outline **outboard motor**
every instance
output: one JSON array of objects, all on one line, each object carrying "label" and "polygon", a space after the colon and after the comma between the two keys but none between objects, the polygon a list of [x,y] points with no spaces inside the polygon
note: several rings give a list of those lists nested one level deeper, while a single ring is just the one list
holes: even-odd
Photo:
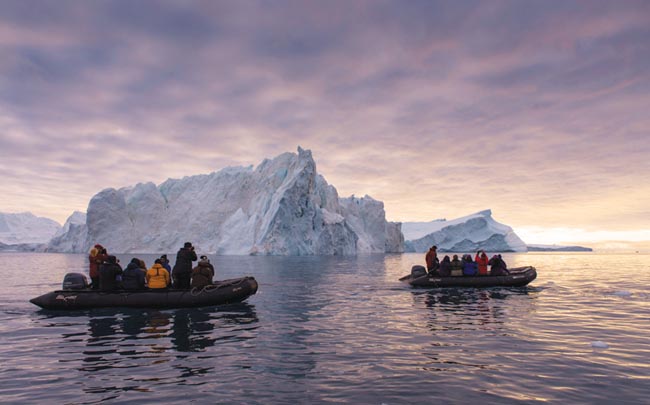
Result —
[{"label": "outboard motor", "polygon": [[420,265],[414,265],[413,267],[412,265],[411,274],[412,278],[417,278],[423,276],[427,274],[427,272],[424,266]]},{"label": "outboard motor", "polygon": [[64,290],[76,290],[85,289],[89,287],[87,279],[85,275],[80,273],[67,273],[64,277],[62,288]]}]

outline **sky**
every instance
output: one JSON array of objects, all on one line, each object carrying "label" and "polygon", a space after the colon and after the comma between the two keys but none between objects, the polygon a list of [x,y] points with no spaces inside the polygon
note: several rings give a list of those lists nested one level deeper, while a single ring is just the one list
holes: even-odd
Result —
[{"label": "sky", "polygon": [[102,189],[213,172],[228,166],[247,166],[301,147],[312,151],[319,173],[343,195],[370,196],[384,202],[388,221],[426,221],[441,218],[452,219],[490,208],[495,219],[510,226],[528,243],[560,243],[650,240],[650,1],[547,0],[481,1],[336,1],[62,1],[0,0],[0,212],[31,212],[63,223],[74,210],[85,211],[91,197]]}]

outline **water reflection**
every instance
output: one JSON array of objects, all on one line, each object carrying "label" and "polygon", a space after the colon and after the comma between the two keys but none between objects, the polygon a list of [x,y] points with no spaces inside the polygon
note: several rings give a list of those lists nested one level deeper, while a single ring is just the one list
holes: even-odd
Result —
[{"label": "water reflection", "polygon": [[430,309],[428,327],[432,330],[489,330],[497,328],[507,320],[507,309],[516,305],[520,306],[522,302],[521,298],[525,296],[528,301],[528,288],[518,288],[474,289],[452,288],[445,288],[421,292],[413,292],[414,298],[417,302],[421,301],[426,308]]},{"label": "water reflection", "polygon": [[[61,340],[57,345],[69,349],[72,344],[85,344],[76,354],[68,352],[76,359],[66,359],[65,362],[82,361],[79,370],[92,372],[111,368],[126,367],[123,363],[131,360],[150,363],[153,354],[154,362],[161,360],[166,363],[169,359],[157,357],[164,353],[177,353],[206,351],[220,341],[249,339],[245,332],[250,329],[255,329],[258,319],[254,306],[244,303],[213,308],[203,308],[181,309],[171,311],[122,309],[115,312],[111,310],[99,310],[64,313],[53,311],[41,311],[33,321],[47,328],[62,329]],[[88,327],[83,330],[84,322]]]}]

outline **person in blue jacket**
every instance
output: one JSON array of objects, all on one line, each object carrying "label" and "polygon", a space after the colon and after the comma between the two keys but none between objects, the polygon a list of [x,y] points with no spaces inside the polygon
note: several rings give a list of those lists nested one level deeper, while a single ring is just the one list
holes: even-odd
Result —
[{"label": "person in blue jacket", "polygon": [[449,256],[445,255],[443,259],[440,263],[438,271],[440,276],[443,277],[447,277],[451,276],[451,261]]},{"label": "person in blue jacket", "polygon": [[145,273],[141,267],[141,260],[137,258],[133,258],[124,270],[122,276],[122,288],[126,290],[145,290]]},{"label": "person in blue jacket", "polygon": [[163,254],[159,258],[161,262],[160,264],[171,274],[172,270],[170,263],[168,259],[167,254]]},{"label": "person in blue jacket", "polygon": [[463,256],[463,275],[466,276],[474,276],[478,274],[478,267],[477,263],[473,261],[471,255],[467,254]]}]

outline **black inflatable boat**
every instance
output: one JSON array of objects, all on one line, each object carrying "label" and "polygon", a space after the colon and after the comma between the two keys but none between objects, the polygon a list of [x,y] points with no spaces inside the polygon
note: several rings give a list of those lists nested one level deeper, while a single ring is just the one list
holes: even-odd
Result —
[{"label": "black inflatable boat", "polygon": [[501,276],[453,276],[447,277],[431,276],[427,274],[421,275],[414,269],[413,273],[403,277],[399,280],[409,284],[414,287],[495,287],[499,286],[514,287],[524,286],[537,278],[537,273],[535,268],[531,266],[514,268],[509,269],[510,274]]},{"label": "black inflatable boat", "polygon": [[115,307],[150,308],[180,308],[210,306],[240,302],[255,294],[258,288],[258,284],[252,276],[220,281],[200,289],[180,290],[169,289],[165,290],[154,290],[132,291],[120,290],[105,292],[88,289],[67,289],[50,292],[30,300],[30,302],[44,309],[59,310],[70,310]]}]

